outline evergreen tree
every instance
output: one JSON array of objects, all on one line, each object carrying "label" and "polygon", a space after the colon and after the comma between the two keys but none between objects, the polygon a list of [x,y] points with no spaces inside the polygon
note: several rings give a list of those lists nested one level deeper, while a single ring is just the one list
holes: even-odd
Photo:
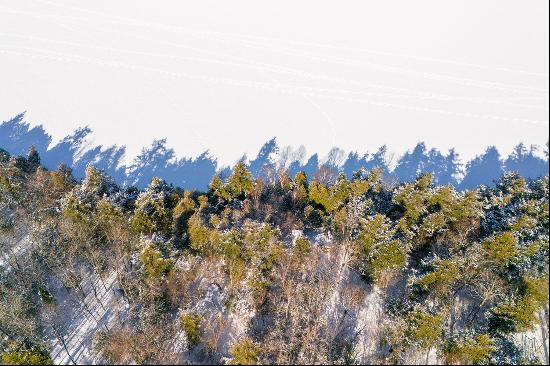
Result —
[{"label": "evergreen tree", "polygon": [[254,185],[253,178],[251,174],[247,169],[244,163],[240,162],[235,167],[232,174],[227,183],[226,188],[230,195],[232,199],[244,198],[252,189]]},{"label": "evergreen tree", "polygon": [[27,159],[30,165],[36,168],[37,167],[40,165],[40,157],[38,152],[35,148],[34,146],[31,146],[28,152]]}]

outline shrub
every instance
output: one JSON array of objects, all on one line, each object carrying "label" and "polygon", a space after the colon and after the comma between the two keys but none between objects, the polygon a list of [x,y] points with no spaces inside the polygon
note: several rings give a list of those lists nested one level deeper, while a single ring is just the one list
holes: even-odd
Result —
[{"label": "shrub", "polygon": [[228,364],[235,365],[256,365],[260,354],[260,350],[258,346],[253,343],[250,339],[246,338],[242,338],[232,345],[229,351],[232,357]]},{"label": "shrub", "polygon": [[432,315],[422,310],[415,310],[407,316],[409,326],[405,334],[410,345],[416,345],[423,349],[429,349],[435,346],[441,338],[442,334],[443,315],[439,314]]},{"label": "shrub", "polygon": [[517,255],[517,240],[511,232],[506,232],[488,239],[484,241],[483,246],[489,257],[491,259],[498,264],[504,266],[508,265]]},{"label": "shrub", "polygon": [[189,243],[191,248],[200,253],[204,255],[208,250],[207,246],[209,242],[209,232],[208,228],[203,225],[201,220],[198,214],[194,214],[188,221],[188,227]]},{"label": "shrub", "polygon": [[548,301],[548,277],[533,278],[525,277],[522,279],[521,296],[513,300],[509,300],[505,303],[497,306],[491,311],[492,315],[489,321],[490,328],[494,331],[499,331],[504,333],[528,331],[537,323],[536,311],[545,305]]},{"label": "shrub", "polygon": [[445,294],[449,292],[450,288],[458,279],[460,275],[460,269],[457,263],[451,260],[437,260],[434,264],[434,270],[416,281],[416,285],[424,290],[435,289],[438,293]]},{"label": "shrub", "polygon": [[146,277],[151,278],[158,278],[166,276],[170,272],[173,267],[173,261],[170,259],[165,259],[161,257],[161,253],[157,250],[151,245],[148,245],[142,252],[139,258],[144,267]]},{"label": "shrub", "polygon": [[294,256],[299,260],[303,260],[311,251],[311,245],[308,239],[302,236],[300,236],[300,237],[296,239],[293,251]]},{"label": "shrub", "polygon": [[196,314],[183,314],[180,319],[182,327],[186,334],[187,341],[190,349],[194,347],[201,343],[201,332],[200,328],[201,324],[201,317]]},{"label": "shrub", "polygon": [[398,239],[392,239],[394,232],[387,222],[387,218],[383,215],[378,214],[363,224],[358,238],[356,247],[355,260],[363,276],[368,280],[376,283],[385,273],[389,271],[402,269],[406,263],[406,252],[404,247]]},{"label": "shrub", "polygon": [[475,337],[471,337],[458,341],[454,340],[449,343],[445,349],[444,353],[447,363],[452,364],[471,364],[475,365],[482,364],[486,364],[490,363],[491,357],[496,350],[494,341],[488,334],[482,334]]},{"label": "shrub", "polygon": [[13,344],[6,352],[2,353],[1,359],[3,364],[10,365],[52,365],[53,363],[49,354],[46,350],[40,347],[35,346],[19,345]]}]

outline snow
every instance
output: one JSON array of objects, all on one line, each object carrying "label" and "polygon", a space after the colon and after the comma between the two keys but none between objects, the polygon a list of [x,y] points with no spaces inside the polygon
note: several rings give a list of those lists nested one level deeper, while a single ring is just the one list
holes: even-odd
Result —
[{"label": "snow", "polygon": [[[116,280],[116,275],[113,271],[106,279],[104,287],[96,276],[90,275],[83,281],[82,286],[87,296],[83,301],[93,315],[92,317],[85,309],[84,305],[74,306],[77,302],[75,290],[69,293],[60,286],[55,293],[58,306],[60,324],[59,328],[64,330],[61,335],[67,346],[68,354],[60,341],[55,336],[51,328],[49,340],[51,348],[51,354],[54,364],[70,364],[74,362],[78,364],[100,364],[103,360],[93,351],[92,344],[94,336],[98,331],[109,329],[119,324],[119,315],[122,319],[128,306],[120,294]],[[97,300],[91,286],[95,286],[98,294]],[[118,310],[122,314],[117,314]]]},{"label": "snow", "polygon": [[383,300],[379,290],[375,288],[366,296],[360,309],[357,318],[356,331],[360,332],[357,342],[357,354],[361,364],[371,363],[374,362],[373,357],[379,346],[380,333],[379,335],[381,323],[383,320]]},{"label": "snow", "polygon": [[[534,356],[541,360],[543,364],[548,364],[548,349],[549,345],[548,334],[548,330],[547,326],[542,324],[537,324],[531,331],[519,333],[514,335],[515,344],[525,351],[527,357]],[[544,333],[546,338],[545,340],[543,335]]]}]

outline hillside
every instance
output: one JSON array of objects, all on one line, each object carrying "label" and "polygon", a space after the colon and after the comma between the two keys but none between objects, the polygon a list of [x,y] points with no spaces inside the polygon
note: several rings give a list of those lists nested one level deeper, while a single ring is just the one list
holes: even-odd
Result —
[{"label": "hillside", "polygon": [[119,185],[105,173],[89,165],[82,180],[77,180],[66,164],[53,171],[42,167],[39,153],[32,148],[27,156],[13,156],[0,149],[0,350],[2,363],[11,364],[331,364],[548,364],[548,332],[549,178],[527,179],[515,173],[504,173],[493,186],[457,191],[453,186],[437,184],[431,174],[421,174],[409,183],[386,179],[383,169],[359,169],[350,177],[323,168],[313,176],[276,169],[256,180],[245,163],[238,163],[227,177],[214,177],[205,191],[187,190],[166,183],[162,176],[153,178],[145,189]]}]

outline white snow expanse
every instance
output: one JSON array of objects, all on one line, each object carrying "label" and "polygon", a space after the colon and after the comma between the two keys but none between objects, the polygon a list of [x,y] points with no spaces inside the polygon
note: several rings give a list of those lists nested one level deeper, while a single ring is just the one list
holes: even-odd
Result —
[{"label": "white snow expanse", "polygon": [[32,124],[41,124],[58,139],[71,133],[78,126],[89,125],[99,145],[128,144],[128,162],[155,138],[165,138],[180,156],[196,156],[208,149],[223,165],[232,164],[245,153],[252,157],[264,142],[276,136],[281,146],[305,146],[309,152],[325,156],[334,145],[348,151],[372,152],[385,143],[393,153],[400,154],[420,141],[444,151],[454,146],[466,162],[492,143],[506,156],[517,143],[544,145],[548,139],[548,3],[504,0],[445,2],[434,0],[387,2],[354,0],[343,3],[312,0],[264,2],[254,0],[185,2],[174,0],[149,2],[132,0],[83,2],[76,0],[0,0],[0,120],[6,120],[25,110]]}]

